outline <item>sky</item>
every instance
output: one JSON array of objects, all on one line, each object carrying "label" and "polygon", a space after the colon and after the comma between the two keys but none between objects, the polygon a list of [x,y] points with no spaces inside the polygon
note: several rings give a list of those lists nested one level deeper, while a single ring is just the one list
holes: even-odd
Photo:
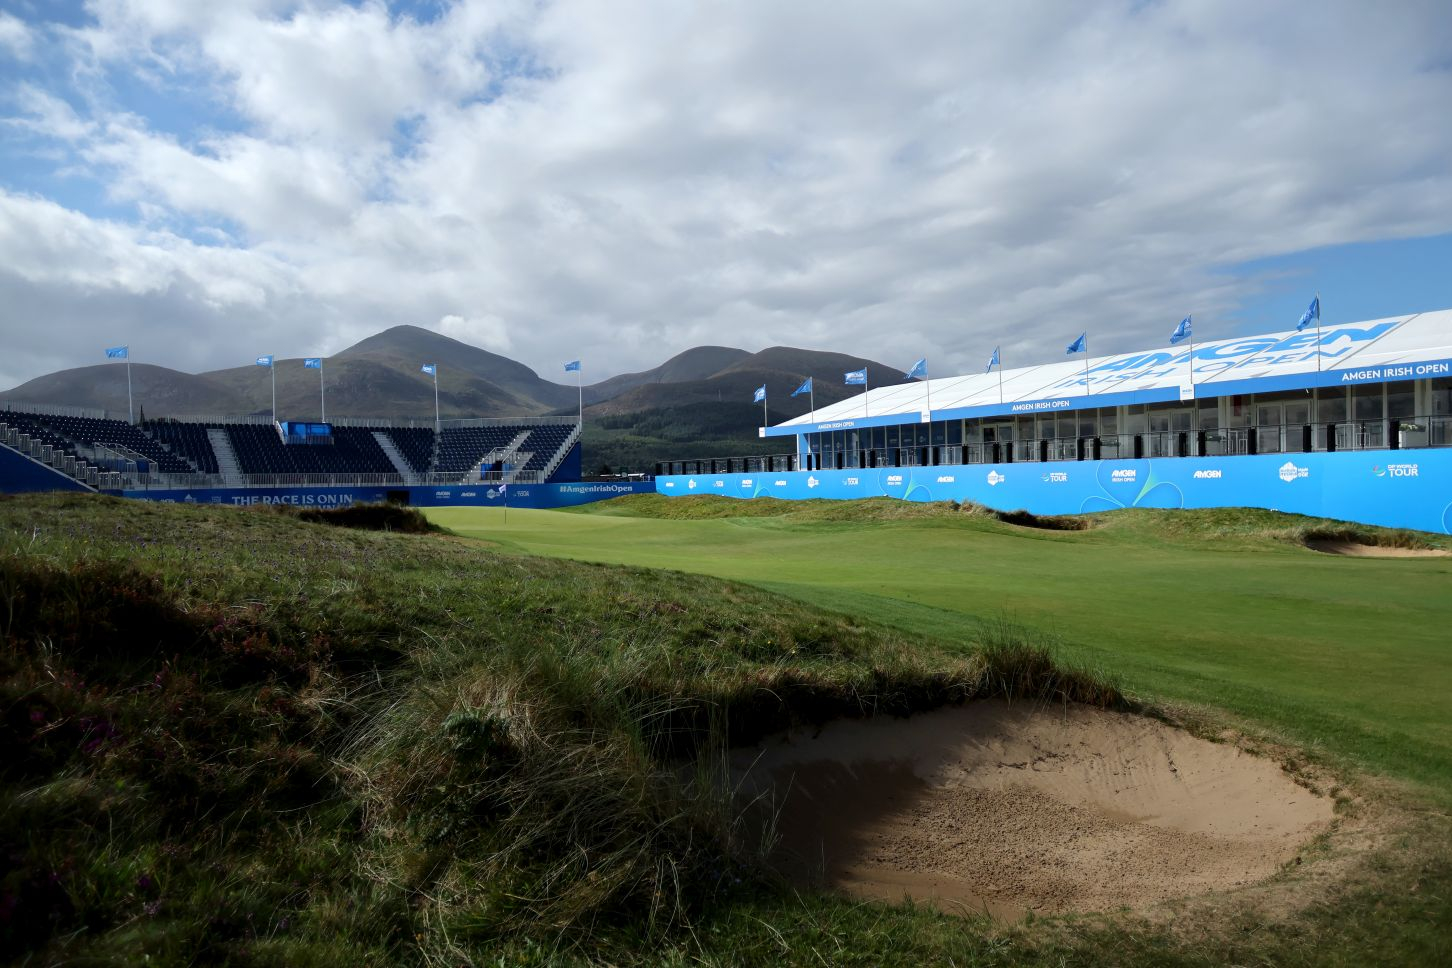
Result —
[{"label": "sky", "polygon": [[1452,5],[1443,0],[1268,2],[1232,0],[856,2],[852,0],[417,0],[406,2],[311,0],[0,0],[0,388],[64,367],[102,362],[104,347],[129,343],[134,359],[192,371],[247,364],[257,355],[324,356],[389,326],[410,322],[514,358],[563,383],[563,361],[583,359],[586,382],[653,366],[691,345],[796,346],[852,353],[904,366],[926,356],[934,376],[980,370],[997,344],[1008,367],[1061,360],[1065,344],[1087,329],[1096,355],[1161,345],[1188,312],[1199,340],[1290,328],[1318,291],[1326,323],[1363,320],[1452,306]]}]

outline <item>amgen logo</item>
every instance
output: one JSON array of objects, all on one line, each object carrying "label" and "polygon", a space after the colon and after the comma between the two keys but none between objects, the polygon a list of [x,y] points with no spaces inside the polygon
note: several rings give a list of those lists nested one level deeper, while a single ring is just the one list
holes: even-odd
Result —
[{"label": "amgen logo", "polygon": [[886,482],[889,485],[900,485],[903,481],[902,475],[898,474],[887,475]]},{"label": "amgen logo", "polygon": [[1111,482],[1116,483],[1134,483],[1137,479],[1137,469],[1116,469],[1111,472]]},{"label": "amgen logo", "polygon": [[1006,476],[1000,473],[995,470],[991,470],[986,477],[987,483],[991,486],[995,486],[1007,480]]},{"label": "amgen logo", "polygon": [[1288,483],[1297,479],[1309,477],[1309,467],[1299,467],[1292,462],[1288,461],[1279,468],[1279,477],[1284,481]]},{"label": "amgen logo", "polygon": [[1412,463],[1410,464],[1389,464],[1384,467],[1378,465],[1373,468],[1374,474],[1378,477],[1419,477],[1419,464]]},{"label": "amgen logo", "polygon": [[955,483],[955,477],[951,475],[944,475],[937,477],[936,482],[940,484],[947,483]]},{"label": "amgen logo", "polygon": [[1200,470],[1196,470],[1192,476],[1196,479],[1219,479],[1223,477],[1223,471],[1219,469],[1204,469]]}]

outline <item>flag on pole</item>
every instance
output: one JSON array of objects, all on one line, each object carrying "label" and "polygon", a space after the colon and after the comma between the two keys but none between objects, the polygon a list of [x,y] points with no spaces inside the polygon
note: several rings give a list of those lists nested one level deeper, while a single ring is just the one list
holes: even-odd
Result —
[{"label": "flag on pole", "polygon": [[811,393],[813,389],[813,382],[812,377],[808,377],[791,395],[793,397],[806,393]]},{"label": "flag on pole", "polygon": [[927,359],[923,358],[914,363],[910,369],[904,374],[904,379],[927,378]]},{"label": "flag on pole", "polygon": [[574,361],[566,362],[564,365],[564,372],[581,371],[581,363],[578,359]]},{"label": "flag on pole", "polygon": [[1087,331],[1066,347],[1066,355],[1069,355],[1086,351],[1087,345]]},{"label": "flag on pole", "polygon": [[431,375],[436,375],[436,364],[423,364],[421,367],[421,372]]},{"label": "flag on pole", "polygon": [[986,373],[991,372],[994,366],[1001,366],[1000,357],[1000,348],[996,346],[984,372]]},{"label": "flag on pole", "polygon": [[865,367],[859,370],[848,372],[844,374],[845,385],[866,385],[867,379],[867,371]]},{"label": "flag on pole", "polygon": [[273,365],[273,356],[269,355],[256,357],[255,364],[259,366],[270,367]]},{"label": "flag on pole", "polygon": [[304,358],[304,368],[322,369],[322,358]]},{"label": "flag on pole", "polygon": [[122,347],[107,348],[105,352],[106,358],[119,359],[125,359],[129,358],[129,346],[120,346]]},{"label": "flag on pole", "polygon": [[767,393],[765,384],[755,390],[753,398],[753,402],[761,402],[765,401]]},{"label": "flag on pole", "polygon": [[1314,320],[1319,322],[1321,316],[1321,312],[1319,302],[1319,294],[1312,301],[1300,318],[1296,327],[1298,331],[1302,330]]},{"label": "flag on pole", "polygon": [[1169,341],[1172,346],[1184,340],[1191,337],[1192,327],[1191,316],[1187,315],[1178,325],[1172,334]]}]

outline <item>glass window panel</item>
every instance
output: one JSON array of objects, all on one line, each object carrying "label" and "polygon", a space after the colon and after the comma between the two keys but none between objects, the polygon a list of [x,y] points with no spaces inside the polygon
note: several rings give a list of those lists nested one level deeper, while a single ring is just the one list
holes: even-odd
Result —
[{"label": "glass window panel", "polygon": [[1387,416],[1396,419],[1405,419],[1415,415],[1415,402],[1414,385],[1412,381],[1393,382],[1386,386],[1387,396]]},{"label": "glass window panel", "polygon": [[1323,388],[1318,392],[1317,409],[1318,422],[1325,423],[1333,423],[1344,422],[1347,418],[1346,394],[1343,388]]},{"label": "glass window panel", "polygon": [[1353,388],[1353,409],[1356,420],[1380,420],[1383,416],[1383,402],[1384,388],[1380,384],[1369,386],[1360,386]]}]

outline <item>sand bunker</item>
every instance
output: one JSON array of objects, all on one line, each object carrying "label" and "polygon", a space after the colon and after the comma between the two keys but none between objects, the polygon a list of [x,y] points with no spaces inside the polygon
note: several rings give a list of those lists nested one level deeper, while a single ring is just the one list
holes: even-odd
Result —
[{"label": "sand bunker", "polygon": [[1319,552],[1331,554],[1362,557],[1401,558],[1414,557],[1447,557],[1450,553],[1444,550],[1426,549],[1415,549],[1368,545],[1348,541],[1313,540],[1305,542],[1307,547]]},{"label": "sand bunker", "polygon": [[1273,874],[1332,819],[1332,803],[1295,784],[1276,764],[1229,746],[1201,740],[1153,720],[1079,706],[1045,708],[994,701],[976,703],[899,720],[838,721],[819,731],[765,740],[758,748],[733,752],[733,765],[743,796],[774,804],[779,869],[798,882],[894,902],[909,896],[951,910],[985,912],[1002,917],[1147,906],[1159,901],[1253,883]]}]

